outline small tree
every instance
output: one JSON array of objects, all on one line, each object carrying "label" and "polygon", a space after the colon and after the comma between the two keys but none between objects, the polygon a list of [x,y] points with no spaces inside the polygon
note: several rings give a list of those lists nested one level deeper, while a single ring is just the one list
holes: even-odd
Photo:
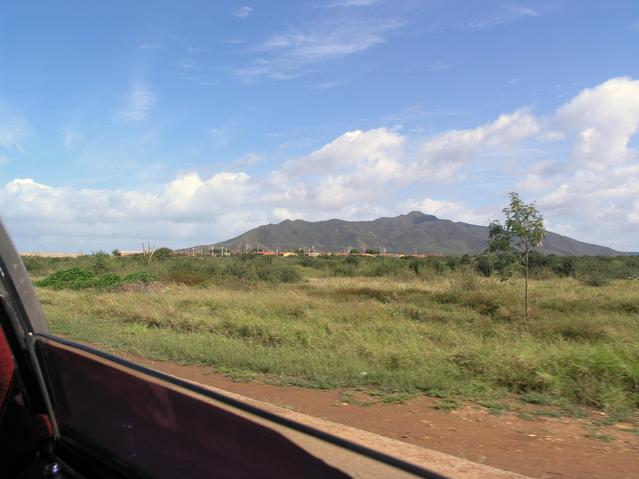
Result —
[{"label": "small tree", "polygon": [[510,199],[510,206],[502,210],[506,218],[503,226],[497,219],[489,224],[489,246],[488,251],[502,255],[511,256],[524,271],[525,279],[524,297],[525,301],[525,319],[528,320],[528,298],[529,258],[532,250],[542,244],[545,234],[543,217],[536,208],[534,204],[526,204],[520,198],[518,193],[512,191],[509,195]]},{"label": "small tree", "polygon": [[162,247],[156,250],[155,249],[154,257],[157,259],[163,259],[170,258],[174,253],[172,249],[166,247]]}]

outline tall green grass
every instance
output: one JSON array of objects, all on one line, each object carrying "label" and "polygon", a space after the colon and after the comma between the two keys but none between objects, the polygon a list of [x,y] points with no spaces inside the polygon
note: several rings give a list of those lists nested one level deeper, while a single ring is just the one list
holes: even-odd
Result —
[{"label": "tall green grass", "polygon": [[[153,358],[213,366],[242,376],[257,377],[270,381],[314,387],[371,387],[383,390],[487,400],[513,394],[531,402],[594,407],[621,418],[635,414],[639,405],[639,281],[615,280],[596,288],[572,278],[553,278],[531,281],[531,321],[522,321],[520,279],[504,281],[477,275],[472,266],[434,275],[429,267],[416,271],[410,266],[389,277],[373,275],[375,268],[387,263],[358,258],[348,263],[359,270],[359,277],[338,274],[323,265],[321,258],[289,264],[300,276],[293,283],[260,279],[258,264],[280,269],[283,260],[253,264],[254,259],[233,259],[227,264],[195,261],[199,258],[181,258],[164,265],[166,275],[192,266],[192,272],[217,280],[199,283],[197,289],[182,281],[164,282],[144,291],[58,290],[37,288],[52,328],[56,333]],[[234,272],[233,268],[245,268],[248,272]],[[154,274],[163,274],[156,265]]]}]

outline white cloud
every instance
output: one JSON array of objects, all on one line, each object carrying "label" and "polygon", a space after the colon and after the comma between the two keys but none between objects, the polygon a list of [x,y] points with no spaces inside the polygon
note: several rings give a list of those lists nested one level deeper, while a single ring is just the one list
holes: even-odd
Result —
[{"label": "white cloud", "polygon": [[305,156],[286,162],[280,170],[275,172],[271,179],[274,185],[287,185],[285,189],[289,198],[296,198],[296,202],[321,211],[337,211],[357,203],[367,202],[389,190],[395,182],[401,179],[403,172],[401,166],[404,159],[404,137],[385,128],[366,131],[357,130],[345,133],[331,142]]},{"label": "white cloud", "polygon": [[495,213],[490,211],[479,211],[468,206],[464,203],[444,200],[438,200],[429,197],[422,199],[411,199],[402,203],[401,207],[401,211],[417,210],[427,214],[434,215],[441,219],[446,219],[473,224],[486,225],[495,217]]},{"label": "white cloud", "polygon": [[473,129],[453,130],[438,134],[428,140],[422,145],[419,158],[415,165],[414,174],[433,180],[445,180],[454,177],[463,165],[474,158],[477,153],[484,151],[499,153],[512,147],[522,140],[536,136],[540,131],[540,124],[538,119],[526,108],[517,110],[511,114],[501,114],[497,120]]},{"label": "white cloud", "polygon": [[327,90],[338,86],[342,84],[344,82],[340,81],[327,81],[323,82],[315,83],[307,85],[309,88],[317,90]]},{"label": "white cloud", "polygon": [[549,190],[555,184],[561,180],[563,172],[553,161],[547,160],[533,162],[528,169],[523,179],[517,182],[516,189],[526,192],[537,193]]},{"label": "white cloud", "polygon": [[163,45],[162,44],[158,42],[159,43],[152,43],[142,44],[137,47],[138,49],[143,50],[155,50],[161,47]]},{"label": "white cloud", "polygon": [[70,150],[74,148],[82,139],[82,134],[74,128],[67,128],[62,132],[63,142],[65,149]]},{"label": "white cloud", "polygon": [[29,134],[30,128],[29,124],[24,118],[6,113],[0,112],[0,148],[9,151],[23,152],[23,143]]},{"label": "white cloud", "polygon": [[465,26],[467,29],[475,31],[491,29],[500,25],[511,23],[523,19],[539,16],[540,12],[529,7],[518,5],[500,5],[496,10],[475,18],[467,22]]},{"label": "white cloud", "polygon": [[540,141],[549,142],[563,140],[566,138],[566,134],[562,131],[556,130],[549,130],[542,132],[539,138]]},{"label": "white cloud", "polygon": [[240,166],[248,166],[256,164],[265,160],[265,156],[261,154],[253,152],[249,152],[237,161],[234,163]]},{"label": "white cloud", "polygon": [[340,0],[331,3],[327,6],[332,7],[357,7],[368,6],[379,3],[384,0]]},{"label": "white cloud", "polygon": [[[639,90],[635,79],[617,78],[581,92],[558,109],[553,119],[538,118],[524,107],[473,128],[448,130],[426,138],[397,129],[383,128],[349,131],[308,153],[275,165],[263,162],[254,177],[240,171],[220,172],[205,179],[196,173],[183,174],[154,191],[81,189],[45,185],[30,179],[15,179],[0,190],[0,206],[13,232],[31,245],[45,237],[64,246],[83,239],[86,248],[95,248],[107,241],[129,241],[135,243],[150,239],[176,246],[227,239],[251,227],[289,217],[313,220],[330,218],[363,219],[417,209],[448,219],[480,224],[498,216],[508,191],[521,191],[529,202],[535,200],[550,225],[582,240],[606,244],[620,249],[639,250],[639,157],[634,143],[639,129]],[[263,161],[261,154],[250,153],[235,163],[235,168]],[[216,142],[228,140],[227,126],[210,131]],[[455,184],[454,196],[446,182],[455,176],[468,176]],[[483,190],[480,208],[475,197],[480,186]],[[1,146],[15,148],[15,139],[6,141]]]},{"label": "white cloud", "polygon": [[639,129],[639,81],[624,77],[611,79],[593,88],[586,89],[557,110],[556,120],[559,125],[577,131],[571,155],[571,169],[560,172],[556,180],[557,185],[547,189],[539,202],[540,206],[563,222],[570,224],[579,235],[592,241],[608,241],[620,248],[639,249],[630,237],[639,233],[639,152],[630,146]]},{"label": "white cloud", "polygon": [[156,102],[156,97],[149,85],[141,83],[137,83],[132,88],[128,94],[126,102],[122,109],[118,113],[118,117],[125,121],[145,121],[148,117],[151,109]]},{"label": "white cloud", "polygon": [[573,160],[581,167],[604,170],[613,165],[622,163],[632,158],[637,153],[628,148],[630,138],[635,135],[639,127],[639,80],[633,80],[627,77],[612,78],[592,89],[586,89],[568,103],[560,108],[557,114],[557,121],[566,128],[578,129],[578,137],[573,154]]},{"label": "white cloud", "polygon": [[356,130],[345,133],[331,142],[303,157],[285,163],[285,170],[290,174],[295,176],[304,175],[310,175],[321,176],[340,171],[347,171],[355,167],[359,167],[367,169],[380,167],[380,165],[396,165],[401,154],[401,148],[406,139],[400,135],[385,128],[364,131]]},{"label": "white cloud", "polygon": [[237,18],[244,19],[250,16],[253,10],[252,7],[248,6],[245,5],[236,9],[233,11],[233,15]]},{"label": "white cloud", "polygon": [[[193,240],[192,234],[199,234],[208,229],[208,235],[216,234],[218,239],[235,232],[243,217],[248,216],[246,211],[237,211],[237,205],[247,205],[252,187],[249,176],[241,172],[222,172],[205,179],[194,173],[183,175],[168,183],[158,193],[132,190],[77,189],[69,187],[53,187],[36,182],[29,178],[12,180],[0,190],[0,208],[12,232],[18,231],[24,244],[36,244],[46,235],[62,238],[84,238],[87,246],[106,239],[119,238],[135,238],[135,246],[139,240],[148,239],[163,242]],[[232,221],[232,213],[238,214],[238,221]],[[220,224],[222,217],[227,224]]]},{"label": "white cloud", "polygon": [[230,126],[222,126],[224,127],[211,128],[210,133],[213,139],[215,148],[222,148],[228,146],[231,136],[231,130]]},{"label": "white cloud", "polygon": [[337,23],[331,22],[313,26],[307,29],[298,31],[292,31],[270,37],[256,48],[260,51],[277,51],[296,59],[309,62],[335,58],[360,52],[378,44],[385,42],[385,34],[390,31],[399,27],[400,23],[393,20],[377,21],[367,20],[344,20]]},{"label": "white cloud", "polygon": [[279,80],[296,78],[304,74],[305,70],[316,64],[353,55],[386,42],[388,34],[401,26],[401,22],[393,19],[370,19],[342,18],[314,22],[301,28],[293,28],[283,33],[273,35],[252,49],[260,56],[244,67],[234,70],[240,77],[249,80],[264,78]]}]

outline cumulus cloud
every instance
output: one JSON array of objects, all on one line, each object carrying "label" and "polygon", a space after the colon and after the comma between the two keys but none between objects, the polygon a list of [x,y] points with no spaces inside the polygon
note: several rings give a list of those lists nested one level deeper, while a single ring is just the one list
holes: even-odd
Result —
[{"label": "cumulus cloud", "polygon": [[384,128],[366,131],[357,130],[346,133],[319,149],[305,156],[286,162],[283,166],[272,178],[280,184],[293,181],[299,178],[313,178],[314,182],[303,184],[297,183],[297,187],[288,189],[289,194],[297,194],[300,200],[322,210],[336,210],[350,204],[369,200],[390,187],[392,183],[401,177],[404,154],[403,146],[406,140],[403,136]]},{"label": "cumulus cloud", "polygon": [[292,175],[315,174],[324,174],[360,166],[364,168],[376,168],[379,164],[396,165],[398,160],[399,150],[405,142],[405,138],[399,134],[383,128],[366,131],[358,130],[347,132],[331,142],[303,157],[287,162],[285,167]]},{"label": "cumulus cloud", "polygon": [[204,180],[195,174],[188,174],[177,178],[169,183],[158,193],[139,191],[80,189],[44,185],[28,178],[11,180],[0,192],[0,207],[12,233],[18,237],[18,245],[33,250],[35,244],[45,248],[68,249],[74,244],[82,245],[85,252],[88,245],[95,245],[136,247],[142,239],[166,244],[177,245],[195,239],[210,240],[212,235],[216,235],[216,239],[238,232],[236,228],[247,222],[251,212],[236,210],[236,205],[245,204],[251,188],[248,175],[241,173],[223,172]]},{"label": "cumulus cloud", "polygon": [[84,189],[75,189],[68,187],[53,187],[36,182],[29,178],[11,180],[0,192],[0,207],[7,219],[29,220],[56,219],[60,221],[78,221],[94,224],[102,222],[111,222],[123,219],[135,221],[156,220],[166,220],[178,222],[205,222],[219,214],[220,210],[227,210],[235,204],[244,203],[250,190],[249,176],[242,172],[222,172],[205,179],[194,173],[185,174],[166,184],[161,192],[157,193],[139,191]]},{"label": "cumulus cloud", "polygon": [[572,222],[574,231],[586,238],[602,241],[613,241],[622,248],[638,248],[628,236],[639,233],[639,153],[631,144],[639,128],[639,81],[624,77],[611,79],[593,88],[585,89],[569,102],[559,108],[556,115],[557,123],[567,129],[576,131],[570,160],[571,168],[561,172],[557,181],[558,185],[546,190],[539,202],[540,206],[567,223]]},{"label": "cumulus cloud", "polygon": [[629,140],[639,129],[639,80],[632,80],[626,76],[609,80],[594,88],[586,89],[557,111],[557,120],[562,126],[579,131],[572,157],[578,166],[601,170],[605,170],[612,165],[623,163],[633,158],[636,152],[628,148]]},{"label": "cumulus cloud", "polygon": [[241,158],[234,163],[239,166],[247,166],[254,165],[261,162],[265,160],[266,157],[264,155],[254,152],[249,152]]},{"label": "cumulus cloud", "polygon": [[[57,244],[78,241],[136,241],[151,239],[174,246],[227,239],[257,225],[289,218],[322,219],[330,218],[365,219],[417,209],[444,218],[481,225],[498,216],[508,191],[522,191],[527,201],[536,201],[551,226],[582,240],[606,244],[621,249],[639,250],[636,240],[639,230],[639,157],[634,143],[639,127],[639,90],[636,79],[616,78],[579,93],[548,118],[536,117],[529,108],[521,108],[475,128],[447,130],[427,138],[397,129],[381,128],[348,131],[306,154],[275,164],[263,162],[261,155],[250,153],[233,165],[238,168],[260,162],[260,175],[251,176],[241,171],[224,171],[205,178],[194,172],[181,175],[152,191],[83,189],[46,185],[29,178],[15,179],[0,189],[0,206],[14,234],[33,242],[38,238],[56,238]],[[456,183],[454,200],[446,182],[467,173],[469,177]],[[480,207],[468,197],[477,194],[478,187],[484,187]],[[5,138],[0,147],[17,148]],[[506,159],[513,173],[504,174]],[[469,175],[481,169],[481,176]]]},{"label": "cumulus cloud", "polygon": [[420,156],[415,165],[417,171],[414,173],[432,180],[444,180],[452,178],[464,164],[471,160],[475,154],[484,151],[498,153],[512,147],[521,141],[534,136],[540,132],[540,122],[528,109],[520,109],[511,114],[502,114],[494,121],[473,129],[453,130],[436,135],[425,142],[420,149]]},{"label": "cumulus cloud", "polygon": [[480,210],[470,207],[463,202],[459,202],[444,200],[439,200],[428,197],[421,199],[409,199],[401,204],[401,211],[417,210],[427,214],[432,214],[442,219],[446,219],[473,224],[485,225],[496,217],[494,211],[486,210]]},{"label": "cumulus cloud", "polygon": [[552,160],[542,160],[540,161],[535,161],[529,166],[528,170],[523,179],[517,182],[516,187],[517,190],[522,190],[529,193],[537,193],[546,191],[553,185],[560,180],[564,171],[560,168]]}]

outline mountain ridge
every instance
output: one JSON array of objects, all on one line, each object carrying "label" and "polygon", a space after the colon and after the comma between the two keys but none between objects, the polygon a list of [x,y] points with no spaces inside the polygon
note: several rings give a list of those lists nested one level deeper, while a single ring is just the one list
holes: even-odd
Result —
[{"label": "mountain ridge", "polygon": [[[278,249],[287,250],[314,248],[319,251],[334,252],[343,251],[348,248],[385,250],[390,253],[481,254],[488,247],[488,227],[443,219],[418,211],[411,212],[393,217],[381,217],[373,220],[359,221],[349,221],[335,218],[313,222],[299,219],[294,220],[286,219],[278,223],[273,223],[259,226],[228,240],[214,244],[214,247],[240,251],[246,248],[272,250]],[[609,256],[633,254],[616,251],[608,247],[583,242],[555,233],[547,232],[543,246],[538,249],[543,253],[560,255]],[[184,252],[209,249],[211,245],[199,245],[179,250]]]}]

